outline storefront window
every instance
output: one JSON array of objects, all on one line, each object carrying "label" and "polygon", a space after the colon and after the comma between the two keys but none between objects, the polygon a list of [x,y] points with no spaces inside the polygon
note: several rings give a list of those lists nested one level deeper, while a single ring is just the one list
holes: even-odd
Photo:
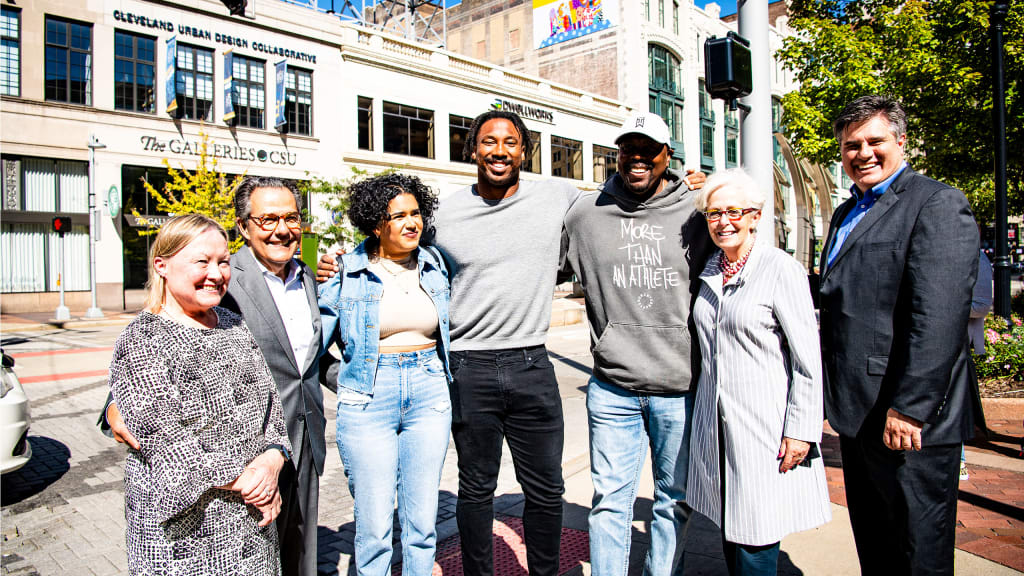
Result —
[{"label": "storefront window", "polygon": [[122,110],[153,113],[156,105],[155,96],[155,39],[148,37],[115,30],[115,109]]},{"label": "storefront window", "polygon": [[531,149],[525,152],[521,170],[526,172],[540,174],[542,170],[542,160],[541,156],[542,150],[542,133],[530,130]]},{"label": "storefront window", "polygon": [[213,121],[213,50],[178,44],[176,60],[176,92],[179,103],[178,109],[183,119]]},{"label": "storefront window", "polygon": [[308,136],[312,136],[312,72],[288,66],[286,80],[286,115],[288,123],[286,129],[288,133]]},{"label": "storefront window", "polygon": [[234,55],[232,59],[232,96],[236,123],[240,126],[259,129],[264,129],[265,107],[265,61]]},{"label": "storefront window", "polygon": [[360,96],[357,100],[358,114],[358,148],[365,150],[373,150],[372,125],[372,99]]},{"label": "storefront window", "polygon": [[384,101],[383,108],[384,151],[392,153],[430,158],[434,158],[433,145],[433,111]]},{"label": "storefront window", "polygon": [[552,176],[582,180],[583,176],[582,147],[583,142],[553,135],[551,139],[552,161]]},{"label": "storefront window", "polygon": [[449,115],[449,137],[450,159],[453,162],[471,162],[471,159],[463,157],[465,143],[473,120],[472,118],[455,115]]},{"label": "storefront window", "polygon": [[45,100],[64,102],[91,106],[91,25],[73,22],[50,17],[46,17],[45,76]]},{"label": "storefront window", "polygon": [[594,181],[599,183],[605,181],[617,172],[617,148],[605,147],[607,146],[594,145],[593,149],[594,171]]},{"label": "storefront window", "polygon": [[20,11],[4,6],[0,10],[0,95],[20,96]]}]

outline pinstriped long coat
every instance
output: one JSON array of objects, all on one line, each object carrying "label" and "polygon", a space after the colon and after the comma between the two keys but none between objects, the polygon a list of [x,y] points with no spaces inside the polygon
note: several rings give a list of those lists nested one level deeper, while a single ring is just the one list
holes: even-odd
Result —
[{"label": "pinstriped long coat", "polygon": [[[696,395],[691,436],[687,504],[723,528],[726,540],[747,545],[773,544],[789,533],[809,529],[830,521],[831,512],[821,457],[782,475],[779,471],[778,449],[784,436],[817,443],[821,439],[823,420],[822,374],[817,329],[805,271],[791,256],[776,248],[757,245],[740,273],[723,288],[719,262],[721,250],[710,258],[705,268],[693,314],[700,340],[703,367]],[[722,514],[719,450],[720,439],[724,447],[725,510]]]}]

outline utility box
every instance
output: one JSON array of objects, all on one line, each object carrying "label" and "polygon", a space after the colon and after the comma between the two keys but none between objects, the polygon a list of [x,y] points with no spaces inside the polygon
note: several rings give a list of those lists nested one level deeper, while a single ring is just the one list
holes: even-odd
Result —
[{"label": "utility box", "polygon": [[749,95],[752,90],[752,68],[749,41],[735,33],[730,31],[725,38],[713,37],[705,40],[705,79],[706,89],[712,98],[732,100]]}]

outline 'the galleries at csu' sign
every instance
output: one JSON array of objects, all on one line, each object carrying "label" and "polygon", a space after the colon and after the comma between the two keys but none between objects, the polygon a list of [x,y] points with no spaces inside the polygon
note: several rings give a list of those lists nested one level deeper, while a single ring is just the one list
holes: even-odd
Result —
[{"label": "'the galleries at csu' sign", "polygon": [[[286,149],[282,150],[267,149],[245,146],[219,144],[211,140],[207,146],[207,153],[215,158],[247,162],[258,162],[294,166],[297,161],[297,154]],[[143,150],[153,152],[170,152],[174,154],[200,156],[202,142],[176,138],[161,140],[154,136],[142,135],[140,140]]]},{"label": "'the galleries at csu' sign", "polygon": [[547,123],[553,124],[553,112],[545,109],[525,105],[521,103],[508,101],[502,98],[496,98],[490,107],[495,110],[501,110],[515,113],[521,117],[541,121]]}]

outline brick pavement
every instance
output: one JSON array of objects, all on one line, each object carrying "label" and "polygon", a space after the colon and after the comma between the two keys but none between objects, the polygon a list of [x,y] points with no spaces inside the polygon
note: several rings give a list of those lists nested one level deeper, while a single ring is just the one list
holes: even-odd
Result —
[{"label": "brick pavement", "polygon": [[[971,464],[971,453],[991,453],[1013,458],[1024,434],[1024,428],[1019,420],[992,420],[986,423],[992,432],[988,441],[977,439],[968,444],[967,459],[970,479],[960,482],[956,532],[956,547],[1024,573],[1024,473],[1016,471]],[[847,507],[842,471],[838,435],[826,424],[822,447],[831,502]],[[1012,455],[1007,454],[1011,446],[1017,446]]]}]

